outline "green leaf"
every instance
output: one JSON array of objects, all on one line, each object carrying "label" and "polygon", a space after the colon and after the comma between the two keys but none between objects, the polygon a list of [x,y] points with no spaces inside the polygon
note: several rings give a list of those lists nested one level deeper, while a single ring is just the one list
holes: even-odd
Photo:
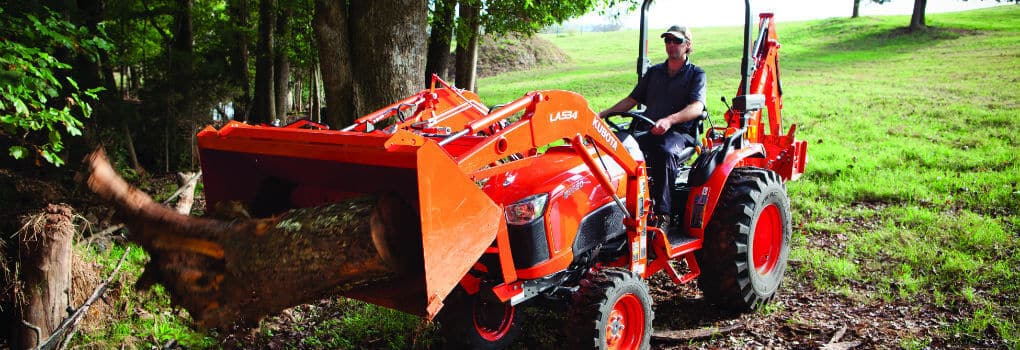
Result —
[{"label": "green leaf", "polygon": [[16,98],[11,101],[14,105],[16,112],[16,114],[21,114],[28,115],[28,108],[23,101],[19,98]]},{"label": "green leaf", "polygon": [[9,149],[9,155],[15,159],[22,159],[27,151],[24,147],[20,146],[11,146]]},{"label": "green leaf", "polygon": [[[51,130],[48,135],[49,142],[52,144],[56,145],[60,143],[61,141],[61,136],[59,132],[55,130]],[[53,148],[57,148],[56,146]]]},{"label": "green leaf", "polygon": [[43,150],[41,153],[44,158],[44,159],[58,167],[62,165],[63,164],[63,160],[55,153],[47,150]]}]

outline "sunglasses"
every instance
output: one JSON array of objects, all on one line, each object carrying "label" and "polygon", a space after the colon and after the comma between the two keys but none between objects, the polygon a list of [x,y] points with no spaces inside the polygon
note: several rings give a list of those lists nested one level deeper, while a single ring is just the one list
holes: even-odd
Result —
[{"label": "sunglasses", "polygon": [[678,44],[676,45],[682,44],[686,42],[686,39],[684,38],[666,37],[663,41],[667,44],[673,43],[671,44]]}]

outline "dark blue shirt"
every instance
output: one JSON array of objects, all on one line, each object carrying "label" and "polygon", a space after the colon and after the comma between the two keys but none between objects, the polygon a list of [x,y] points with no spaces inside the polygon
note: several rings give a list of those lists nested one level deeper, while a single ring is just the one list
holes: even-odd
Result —
[{"label": "dark blue shirt", "polygon": [[[663,62],[650,67],[629,95],[629,96],[647,107],[643,115],[653,120],[657,120],[681,110],[694,101],[701,101],[704,105],[706,92],[706,82],[704,70],[688,61],[674,77],[669,77],[667,62]],[[684,132],[693,122],[689,121],[681,125],[676,125],[671,129]]]}]

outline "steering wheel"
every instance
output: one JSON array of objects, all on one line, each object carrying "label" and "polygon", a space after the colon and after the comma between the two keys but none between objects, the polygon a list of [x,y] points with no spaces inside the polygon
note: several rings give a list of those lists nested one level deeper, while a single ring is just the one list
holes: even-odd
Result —
[{"label": "steering wheel", "polygon": [[[656,124],[656,122],[642,115],[631,112],[614,112],[607,115],[604,119],[609,126],[617,132],[627,132],[636,138],[647,134]],[[626,130],[622,127],[609,119],[615,116],[627,117],[631,119],[630,123],[627,126]]]}]

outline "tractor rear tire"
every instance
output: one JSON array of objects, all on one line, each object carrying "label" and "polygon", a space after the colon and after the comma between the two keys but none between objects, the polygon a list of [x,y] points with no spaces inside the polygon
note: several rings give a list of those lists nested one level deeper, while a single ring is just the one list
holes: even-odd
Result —
[{"label": "tractor rear tire", "polygon": [[761,168],[744,167],[734,169],[727,181],[721,197],[706,229],[703,249],[698,254],[701,271],[699,285],[708,301],[723,308],[734,311],[747,311],[756,309],[770,301],[775,295],[782,281],[790,253],[791,217],[790,205],[785,186],[777,173]]},{"label": "tractor rear tire", "polygon": [[446,300],[446,305],[437,317],[440,323],[440,331],[446,340],[446,349],[505,349],[520,335],[523,313],[519,312],[519,308],[499,301],[494,295],[484,297],[485,289],[471,296],[458,285]]},{"label": "tractor rear tire", "polygon": [[589,275],[581,281],[579,290],[574,293],[569,316],[570,322],[566,331],[571,349],[648,349],[652,332],[652,323],[654,316],[651,297],[646,283],[636,274],[630,271],[616,268],[602,270]]}]

